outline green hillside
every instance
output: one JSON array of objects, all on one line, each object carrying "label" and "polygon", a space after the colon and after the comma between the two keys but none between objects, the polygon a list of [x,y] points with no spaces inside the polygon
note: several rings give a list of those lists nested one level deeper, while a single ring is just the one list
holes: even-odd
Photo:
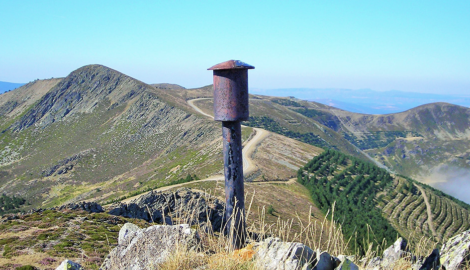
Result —
[{"label": "green hillside", "polygon": [[[365,252],[370,241],[376,246],[387,246],[384,241],[389,245],[400,235],[406,238],[414,245],[424,236],[432,243],[437,244],[441,241],[470,228],[469,219],[470,206],[434,189],[407,178],[391,175],[385,170],[356,158],[333,150],[327,150],[310,161],[298,171],[298,181],[309,189],[312,197],[320,209],[325,213],[334,208],[334,220],[342,225],[343,234],[346,239],[350,239],[350,249]],[[427,215],[427,207],[421,189],[429,201],[433,222]]]}]

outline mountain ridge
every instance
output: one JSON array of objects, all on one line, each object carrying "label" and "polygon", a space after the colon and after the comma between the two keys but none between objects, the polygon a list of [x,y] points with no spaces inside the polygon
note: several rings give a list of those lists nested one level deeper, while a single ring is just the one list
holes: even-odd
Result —
[{"label": "mountain ridge", "polygon": [[358,89],[354,90],[350,89],[333,88],[329,89],[295,88],[289,89],[271,89],[267,90],[259,89],[253,89],[253,93],[264,95],[264,94],[281,97],[294,96],[300,99],[317,102],[327,105],[357,113],[378,114],[385,114],[401,112],[420,105],[438,101],[442,101],[463,106],[470,107],[470,96],[463,94],[448,94],[444,95],[429,93],[407,92],[395,90],[387,91],[376,91],[369,89]]}]

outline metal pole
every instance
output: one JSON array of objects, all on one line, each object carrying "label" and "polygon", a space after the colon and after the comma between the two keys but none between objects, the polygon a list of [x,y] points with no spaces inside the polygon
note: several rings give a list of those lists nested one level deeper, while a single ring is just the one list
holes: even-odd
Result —
[{"label": "metal pole", "polygon": [[233,249],[238,249],[244,247],[246,236],[243,171],[241,133],[241,121],[248,120],[249,113],[248,98],[248,69],[254,69],[254,67],[240,61],[234,60],[230,60],[211,67],[207,70],[213,70],[214,88],[214,120],[222,122],[224,164],[226,207],[225,218],[227,222],[227,234],[230,236]]}]

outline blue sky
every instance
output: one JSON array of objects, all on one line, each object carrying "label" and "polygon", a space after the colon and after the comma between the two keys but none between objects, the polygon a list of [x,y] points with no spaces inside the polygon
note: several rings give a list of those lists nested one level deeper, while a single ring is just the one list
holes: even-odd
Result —
[{"label": "blue sky", "polygon": [[62,77],[82,66],[89,64],[103,64],[147,83],[167,82],[180,84],[186,87],[196,87],[212,83],[211,72],[205,69],[215,64],[230,59],[238,59],[255,66],[256,70],[250,70],[250,87],[267,89],[278,88],[342,88],[355,89],[368,88],[379,91],[392,90],[448,94],[469,94],[470,84],[470,1],[82,1],[16,1],[0,0],[0,81],[26,82],[39,78]]}]

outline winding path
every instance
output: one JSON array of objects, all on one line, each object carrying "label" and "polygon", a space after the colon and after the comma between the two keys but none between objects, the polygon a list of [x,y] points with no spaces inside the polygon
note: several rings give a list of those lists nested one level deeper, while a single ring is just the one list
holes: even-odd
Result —
[{"label": "winding path", "polygon": [[[253,172],[257,169],[255,163],[251,157],[257,145],[263,141],[269,134],[269,132],[263,129],[257,128],[253,128],[256,134],[247,142],[243,148],[242,152],[243,166],[244,176],[248,175]],[[167,186],[152,190],[153,191],[165,191],[176,187],[180,187],[188,184],[204,182],[213,181],[224,181],[225,179],[223,175],[214,175],[205,179]],[[213,116],[210,115],[204,112],[198,107],[193,102],[200,100],[212,99],[210,98],[199,98],[195,99],[189,100],[187,102],[194,110],[203,115],[213,120]],[[256,184],[294,184],[297,178],[293,178],[288,181],[270,181],[256,182]],[[147,193],[147,192],[122,200],[123,203],[128,203],[137,198]]]},{"label": "winding path", "polygon": [[415,184],[414,184],[420,191],[424,199],[426,206],[428,218],[427,220],[429,225],[430,229],[435,237],[437,236],[437,234],[434,227],[432,215],[431,207],[426,194],[424,190],[419,185]]},{"label": "winding path", "polygon": [[[268,131],[258,128],[253,128],[256,133],[245,145],[242,151],[243,170],[245,176],[248,175],[256,170],[256,165],[251,157],[257,145],[265,139],[268,135]],[[208,114],[204,112],[198,107],[194,103],[195,101],[204,100],[209,100],[213,98],[198,98],[196,99],[188,100],[187,102],[194,110],[203,115],[213,120],[213,116]],[[243,124],[242,127],[246,127]]]}]

